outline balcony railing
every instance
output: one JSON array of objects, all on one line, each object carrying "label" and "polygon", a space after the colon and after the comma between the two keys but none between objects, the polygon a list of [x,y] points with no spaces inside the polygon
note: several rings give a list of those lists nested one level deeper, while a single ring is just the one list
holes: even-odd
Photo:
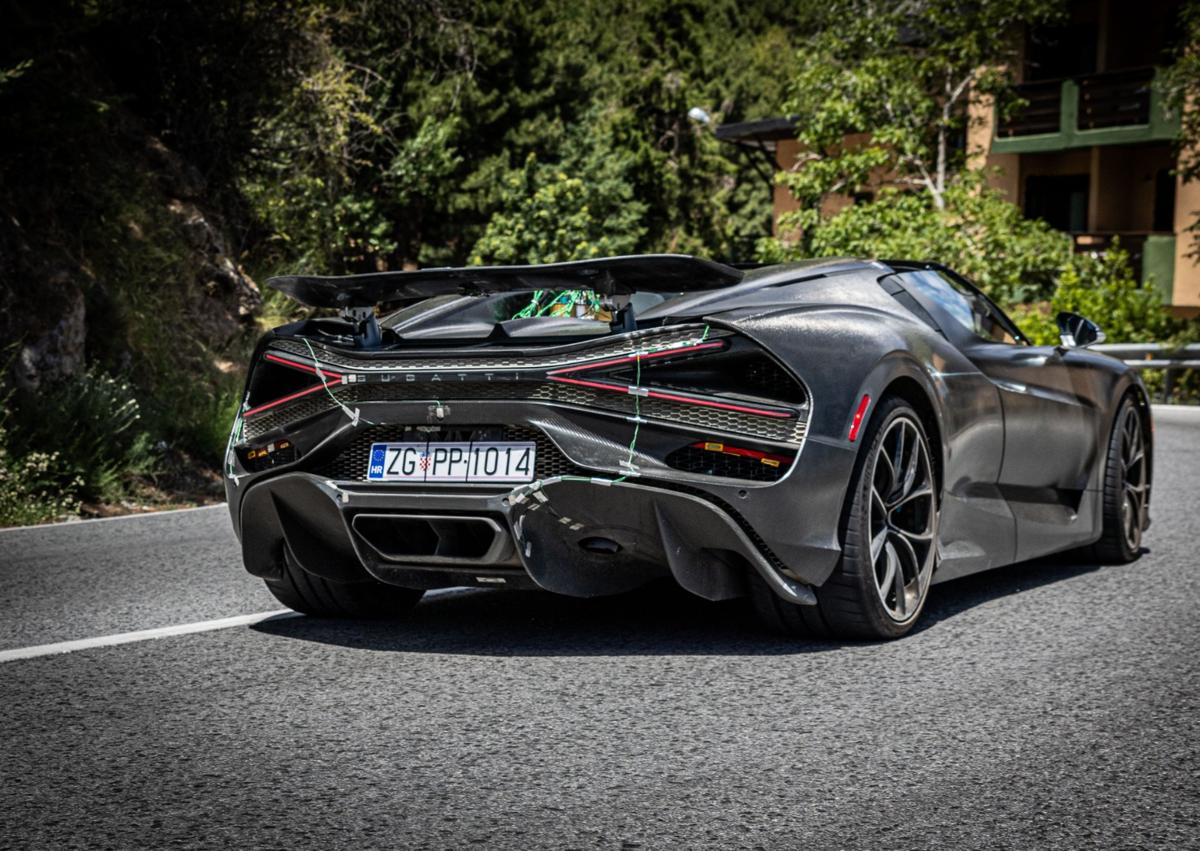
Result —
[{"label": "balcony railing", "polygon": [[1152,88],[1155,73],[1153,68],[1141,68],[1094,75],[1080,79],[1078,83],[1078,96],[1077,129],[1082,130],[1150,124]]},{"label": "balcony railing", "polygon": [[1016,85],[1016,94],[1024,103],[1021,107],[1009,114],[998,127],[997,135],[1004,138],[1052,133],[1057,133],[1060,129],[1063,98],[1063,80],[1053,80]]},{"label": "balcony railing", "polygon": [[1033,82],[1016,86],[1016,94],[1025,103],[998,122],[992,149],[994,153],[1050,151],[1097,145],[1173,139],[1179,134],[1179,117],[1165,112],[1155,81],[1155,69],[1147,67],[1095,74],[1075,79]]}]

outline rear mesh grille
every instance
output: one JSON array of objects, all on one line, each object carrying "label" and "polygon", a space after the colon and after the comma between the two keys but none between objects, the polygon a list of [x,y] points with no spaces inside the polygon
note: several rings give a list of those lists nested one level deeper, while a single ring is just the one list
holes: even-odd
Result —
[{"label": "rear mesh grille", "polygon": [[539,385],[530,397],[588,408],[595,408],[633,415],[636,411],[646,418],[693,426],[704,432],[724,432],[754,436],[767,440],[799,443],[803,441],[806,425],[803,420],[764,417],[660,399],[642,398],[635,408],[635,397],[631,395],[596,391],[577,386],[553,384]]},{"label": "rear mesh grille", "polygon": [[[396,382],[383,384],[339,385],[331,389],[337,400],[352,407],[363,402],[374,401],[537,400],[609,411],[632,416],[635,412],[635,397],[628,394],[595,391],[571,385],[528,382],[466,382],[437,385]],[[765,440],[800,444],[804,438],[807,423],[800,419],[771,418],[659,399],[642,398],[637,409],[642,417],[691,426],[704,433],[725,433],[751,436]],[[244,433],[247,439],[254,439],[271,431],[336,408],[338,403],[327,393],[320,392],[248,418],[245,422]]]}]

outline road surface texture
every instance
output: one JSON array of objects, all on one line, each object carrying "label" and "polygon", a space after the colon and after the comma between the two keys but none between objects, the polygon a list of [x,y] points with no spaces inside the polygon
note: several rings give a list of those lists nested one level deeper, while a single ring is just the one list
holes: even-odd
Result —
[{"label": "road surface texture", "polygon": [[[935,587],[919,632],[891,644],[788,642],[759,631],[743,603],[709,604],[663,586],[607,600],[577,601],[533,593],[489,591],[437,596],[400,623],[340,623],[301,617],[0,663],[0,848],[319,848],[496,846],[509,848],[1176,847],[1200,845],[1200,415],[1193,411],[1158,415],[1154,525],[1139,563],[1112,567],[1059,560],[1028,564]],[[257,582],[244,574],[223,507],[145,517],[0,532],[0,651],[279,609]]]}]

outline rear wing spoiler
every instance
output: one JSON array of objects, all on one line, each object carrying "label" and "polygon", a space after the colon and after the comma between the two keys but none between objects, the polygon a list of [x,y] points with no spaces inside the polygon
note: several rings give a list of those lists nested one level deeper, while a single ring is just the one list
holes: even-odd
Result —
[{"label": "rear wing spoiler", "polygon": [[741,270],[711,261],[685,255],[660,254],[612,257],[538,265],[512,266],[445,267],[411,271],[375,273],[334,277],[310,276],[282,276],[269,279],[266,284],[307,306],[339,309],[370,308],[380,303],[419,299],[448,294],[477,295],[545,289],[587,289],[602,295],[630,294],[636,292],[681,293],[716,289],[739,283],[744,274]]}]

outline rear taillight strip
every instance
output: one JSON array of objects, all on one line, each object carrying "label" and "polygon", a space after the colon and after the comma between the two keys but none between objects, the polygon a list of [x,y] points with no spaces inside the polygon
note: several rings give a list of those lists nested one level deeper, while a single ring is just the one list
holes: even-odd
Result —
[{"label": "rear taillight strip", "polygon": [[[273,400],[245,411],[243,416],[249,417],[280,405],[325,389],[329,383],[340,384],[346,382],[344,373],[324,369],[310,364],[286,358],[268,352],[263,355],[264,360],[311,374],[319,377],[321,382],[305,389]],[[326,379],[333,379],[332,383]]]},{"label": "rear taillight strip", "polygon": [[729,403],[701,397],[665,392],[629,385],[586,380],[555,375],[549,376],[549,380],[608,391],[635,395],[694,405],[776,418],[791,418],[796,415],[789,411],[773,410]]},{"label": "rear taillight strip", "polygon": [[341,378],[343,373],[316,367],[312,365],[302,362],[280,357],[271,353],[266,353],[263,359],[315,375],[321,375],[328,378]]},{"label": "rear taillight strip", "polygon": [[325,384],[317,384],[308,388],[268,402],[244,412],[243,416],[248,417],[301,397],[326,389]]},{"label": "rear taillight strip", "polygon": [[727,347],[724,341],[713,342],[682,346],[673,348],[652,351],[642,354],[635,354],[607,360],[574,365],[569,367],[556,369],[546,373],[551,377],[563,374],[596,369],[630,363],[641,360],[646,360],[705,350]]}]

